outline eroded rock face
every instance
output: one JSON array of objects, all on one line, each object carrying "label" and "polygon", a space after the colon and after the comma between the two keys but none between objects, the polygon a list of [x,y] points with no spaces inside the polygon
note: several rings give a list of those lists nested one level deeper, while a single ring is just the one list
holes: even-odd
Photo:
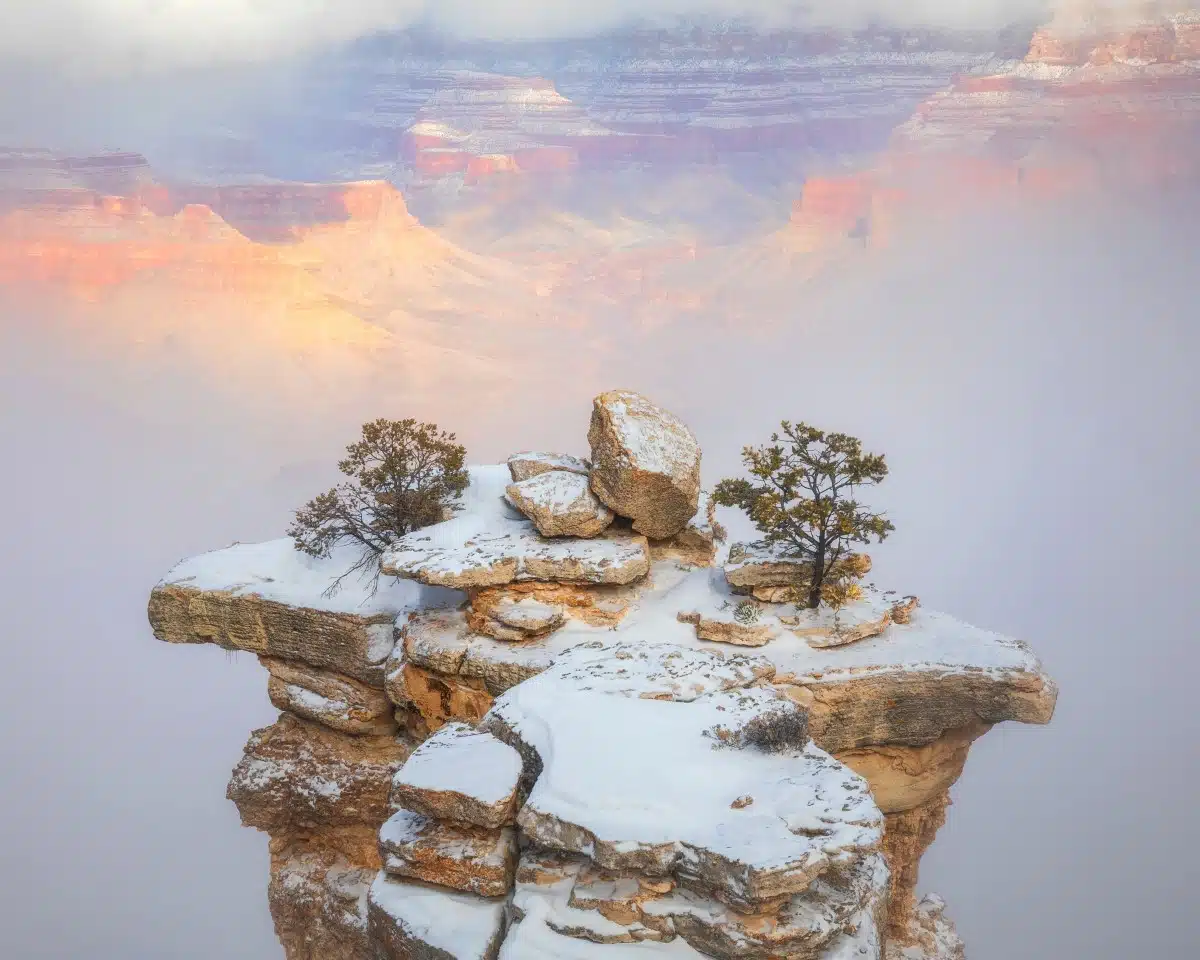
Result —
[{"label": "eroded rock face", "polygon": [[511,827],[491,828],[439,820],[401,809],[380,828],[379,839],[385,871],[393,876],[414,879],[486,897],[503,896],[511,889],[516,866],[517,849],[515,832]]},{"label": "eroded rock face", "polygon": [[371,956],[367,933],[367,895],[377,870],[355,864],[339,853],[302,843],[296,843],[272,854],[268,899],[277,935],[289,960],[362,960]]},{"label": "eroded rock face", "polygon": [[946,819],[946,811],[951,802],[947,791],[910,810],[886,816],[883,848],[891,873],[888,922],[888,940],[901,944],[913,934],[912,922],[916,905],[916,886],[918,882],[920,861]]},{"label": "eroded rock face", "polygon": [[928,895],[919,902],[913,910],[906,933],[888,943],[885,960],[965,960],[964,944],[951,921],[945,914],[945,902],[937,895]]},{"label": "eroded rock face", "polygon": [[393,775],[410,753],[410,747],[395,737],[371,737],[347,735],[284,713],[274,725],[254,732],[247,743],[243,757],[233,771],[226,794],[239,810],[243,824],[277,835],[294,834],[344,827],[365,827],[376,831],[389,814],[388,800]]},{"label": "eroded rock face", "polygon": [[598,498],[619,515],[631,519],[635,530],[653,539],[666,539],[681,533],[696,514],[699,506],[701,453],[698,441],[682,421],[640,395],[627,391],[612,391],[596,397],[588,437],[592,452],[591,486]]},{"label": "eroded rock face", "polygon": [[542,536],[551,537],[566,536],[588,538],[601,534],[613,521],[614,513],[601,502],[591,490],[588,477],[577,473],[555,470],[545,472],[509,486],[506,491],[509,502],[533,522]]},{"label": "eroded rock face", "polygon": [[269,670],[268,693],[273,705],[279,709],[348,734],[385,736],[396,734],[398,730],[393,714],[394,708],[384,691],[342,675],[294,662],[260,656],[260,662]]}]

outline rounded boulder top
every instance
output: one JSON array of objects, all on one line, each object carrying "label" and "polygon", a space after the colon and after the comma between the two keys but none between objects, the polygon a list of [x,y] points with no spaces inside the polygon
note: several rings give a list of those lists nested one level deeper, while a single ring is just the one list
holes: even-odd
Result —
[{"label": "rounded boulder top", "polygon": [[613,390],[595,397],[588,437],[592,454],[591,486],[597,497],[617,515],[631,519],[635,530],[653,539],[666,539],[681,532],[697,512],[699,502],[701,450],[696,437],[680,419],[639,394],[624,390]]}]

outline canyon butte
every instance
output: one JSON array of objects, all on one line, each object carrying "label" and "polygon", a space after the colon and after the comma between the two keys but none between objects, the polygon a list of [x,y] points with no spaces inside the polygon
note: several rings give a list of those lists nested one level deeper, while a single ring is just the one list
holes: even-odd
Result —
[{"label": "canyon butte", "polygon": [[785,588],[804,575],[803,563],[757,544],[730,544],[701,485],[701,447],[687,425],[643,396],[615,389],[594,400],[584,457],[562,452],[518,452],[502,465],[470,467],[470,485],[441,522],[399,538],[382,556],[378,587],[351,577],[330,588],[359,557],[348,547],[314,559],[286,540],[238,544],[180,562],[152,589],[148,617],[159,640],[254,653],[265,668],[278,722],[252,733],[227,789],[245,824],[270,835],[269,905],[288,960],[534,960],[544,958],[696,957],[827,960],[952,960],[965,950],[939,897],[917,895],[919,862],[940,828],[972,743],[1001,721],[1046,724],[1053,714],[1057,689],[1025,643],[968,625],[872,583],[840,609],[796,607]]}]

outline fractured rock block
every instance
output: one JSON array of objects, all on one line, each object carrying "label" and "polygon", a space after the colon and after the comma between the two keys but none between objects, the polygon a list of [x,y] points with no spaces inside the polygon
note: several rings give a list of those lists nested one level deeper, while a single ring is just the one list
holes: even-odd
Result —
[{"label": "fractured rock block", "polygon": [[504,598],[490,605],[487,616],[474,615],[471,619],[472,628],[496,639],[518,642],[533,639],[548,634],[562,625],[565,619],[564,609],[560,606],[543,603],[531,597],[524,597],[520,599]]},{"label": "fractured rock block", "polygon": [[516,454],[508,458],[507,463],[513,483],[518,483],[548,472],[556,471],[588,476],[592,467],[588,461],[569,455],[554,453],[525,452]]},{"label": "fractured rock block", "polygon": [[376,830],[391,812],[388,803],[392,777],[411,751],[409,746],[394,737],[369,737],[344,734],[285,714],[274,725],[255,731],[248,740],[244,754],[232,773],[226,796],[236,805],[244,825],[274,833],[294,833],[336,827],[368,826]]},{"label": "fractured rock block", "polygon": [[516,832],[510,826],[494,829],[447,821],[441,821],[402,809],[388,819],[380,829],[379,841],[385,869],[389,874],[418,880],[487,897],[504,895],[511,889],[516,866],[517,850]]},{"label": "fractured rock block", "polygon": [[495,829],[514,823],[518,802],[518,788],[522,770],[521,756],[512,748],[485,731],[477,731],[461,723],[449,723],[417,748],[392,780],[392,804],[431,817]]},{"label": "fractured rock block", "polygon": [[885,954],[886,960],[965,960],[965,947],[952,922],[945,914],[945,902],[937,895],[926,895],[914,908],[907,928],[902,936],[889,941]]},{"label": "fractured rock block", "polygon": [[726,532],[723,526],[717,522],[715,513],[716,505],[708,494],[701,490],[697,512],[683,530],[671,537],[650,542],[651,554],[654,560],[675,559],[683,563],[698,566],[710,566],[716,557],[717,544],[725,540]]},{"label": "fractured rock block", "polygon": [[[470,591],[467,616],[470,629],[490,636],[497,625],[512,627],[511,618],[504,611],[516,608],[515,612],[522,613],[520,605],[527,601],[534,601],[552,610],[561,611],[564,620],[569,619],[593,626],[612,627],[620,623],[644,588],[645,580],[625,585],[594,585],[546,583],[532,581]],[[560,626],[561,622],[539,632],[545,633]]]},{"label": "fractured rock block", "polygon": [[369,936],[376,960],[496,960],[505,932],[505,898],[488,899],[417,882],[396,879],[381,871],[371,884],[368,895],[368,914]]},{"label": "fractured rock block", "polygon": [[271,701],[277,708],[345,733],[361,735],[394,735],[397,731],[392,705],[384,691],[331,671],[326,671],[297,662],[260,656],[260,662],[269,670],[268,693]]},{"label": "fractured rock block", "polygon": [[616,513],[633,521],[634,530],[654,539],[666,539],[682,532],[696,514],[699,506],[701,449],[694,435],[682,421],[640,395],[629,391],[610,391],[595,398],[588,437],[592,452],[591,486],[598,498]]},{"label": "fractured rock block", "polygon": [[602,532],[613,522],[614,513],[601,502],[591,490],[588,476],[556,470],[542,473],[509,486],[506,492],[508,501],[535,524],[540,534],[547,537],[572,537],[591,538]]},{"label": "fractured rock block", "polygon": [[771,624],[746,623],[704,616],[695,610],[677,613],[677,620],[694,625],[697,638],[704,641],[730,644],[735,646],[752,647],[761,647],[770,642],[778,633],[778,628]]},{"label": "fractured rock block", "polygon": [[492,706],[493,698],[482,678],[458,674],[448,674],[427,670],[413,662],[400,662],[386,679],[388,695],[417,727],[411,731],[422,739],[453,719],[476,724]]}]

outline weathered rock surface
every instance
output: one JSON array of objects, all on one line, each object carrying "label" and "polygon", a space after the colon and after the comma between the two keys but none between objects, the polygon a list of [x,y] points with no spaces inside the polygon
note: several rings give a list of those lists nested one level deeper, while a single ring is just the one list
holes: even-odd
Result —
[{"label": "weathered rock surface", "polygon": [[489,607],[490,616],[477,616],[472,618],[473,628],[496,639],[520,642],[548,634],[562,625],[565,619],[565,611],[561,606],[546,604],[532,597],[524,597],[520,599],[502,598]]},{"label": "weathered rock surface", "polygon": [[590,473],[592,467],[587,461],[568,455],[555,453],[523,452],[509,457],[507,463],[513,483],[518,483],[547,472],[558,471],[576,474],[587,477]]},{"label": "weathered rock surface", "polygon": [[592,452],[591,485],[597,496],[618,515],[631,519],[635,530],[655,539],[666,539],[682,532],[696,514],[699,506],[701,451],[696,438],[682,421],[640,395],[629,391],[612,391],[596,397],[588,437]]},{"label": "weathered rock surface", "polygon": [[555,470],[541,473],[533,477],[508,486],[506,492],[508,501],[535,524],[540,534],[547,537],[565,536],[590,538],[602,533],[613,521],[615,514],[593,494],[587,475]]},{"label": "weathered rock surface", "polygon": [[904,935],[888,943],[885,956],[887,960],[965,960],[964,945],[953,924],[945,914],[945,902],[937,895],[928,895],[918,903],[912,913],[908,928]]},{"label": "weathered rock surface", "polygon": [[916,887],[919,880],[919,869],[921,857],[933,842],[938,831],[945,822],[947,809],[951,803],[949,793],[943,793],[908,811],[886,815],[883,849],[891,874],[889,899],[888,940],[903,942],[911,933],[911,923],[916,903]]},{"label": "weathered rock surface", "polygon": [[384,582],[372,596],[369,586],[350,576],[331,597],[325,593],[359,559],[353,550],[338,549],[329,559],[315,559],[296,550],[290,538],[255,544],[239,544],[180,562],[152,591],[147,612],[156,638],[172,643],[213,643],[226,648],[311,664],[380,687],[384,666],[393,646],[392,621],[403,611],[445,603],[445,598],[411,584]]},{"label": "weathered rock surface", "polygon": [[698,612],[688,611],[676,615],[680,622],[692,624],[695,628],[696,637],[700,640],[746,647],[761,647],[770,642],[778,633],[778,629],[770,624],[763,625],[752,622],[741,622],[736,619],[725,620],[710,617],[706,618]]},{"label": "weathered rock surface", "polygon": [[229,782],[227,796],[238,808],[243,824],[275,834],[303,833],[334,827],[365,827],[375,831],[390,814],[388,799],[393,775],[407,757],[411,748],[394,737],[351,736],[284,714],[275,725],[253,732]]},{"label": "weathered rock surface", "polygon": [[564,618],[597,627],[613,627],[623,619],[646,585],[641,580],[627,585],[560,584],[531,581],[471,591],[467,617],[471,630],[491,636],[496,624],[505,625],[504,613],[496,611],[530,600],[561,611]]},{"label": "weathered rock surface", "polygon": [[514,824],[518,803],[518,785],[522,771],[521,756],[512,748],[485,731],[477,731],[461,723],[449,723],[417,748],[392,780],[392,804],[430,817],[495,829]]},{"label": "weathered rock surface", "polygon": [[299,662],[260,657],[260,662],[269,670],[268,693],[273,705],[279,709],[322,724],[341,732],[362,735],[395,735],[398,729],[393,714],[393,705],[383,691],[346,676],[312,667]]},{"label": "weathered rock surface", "polygon": [[385,822],[378,835],[385,869],[390,875],[414,879],[486,897],[505,895],[512,888],[517,856],[516,833],[510,826],[494,829],[433,819],[407,810],[401,810]]},{"label": "weathered rock surface", "polygon": [[297,843],[272,855],[268,899],[276,932],[290,960],[362,960],[371,956],[367,933],[367,895],[377,870],[358,865],[336,852]]},{"label": "weathered rock surface", "polygon": [[368,898],[369,936],[376,960],[495,960],[505,931],[505,898],[488,899],[435,886],[392,878],[381,871],[370,886]]},{"label": "weathered rock surface", "polygon": [[650,541],[652,560],[675,559],[683,563],[701,566],[711,565],[715,558],[718,544],[726,539],[726,530],[715,518],[716,505],[708,494],[701,490],[698,509],[695,515],[682,531],[669,538]]},{"label": "weathered rock surface", "polygon": [[[802,714],[768,688],[748,686],[771,671],[767,664],[754,660],[655,644],[607,646],[592,642],[562,654],[551,669],[503,694],[484,720],[484,727],[517,747],[525,758],[527,778],[537,778],[517,820],[524,836],[546,847],[587,854],[606,869],[675,877],[734,906],[745,908],[803,890],[832,866],[870,853],[879,843],[882,819],[864,781],[807,741]],[[628,730],[631,740],[617,752],[596,739]],[[753,805],[734,805],[748,795]]]}]

